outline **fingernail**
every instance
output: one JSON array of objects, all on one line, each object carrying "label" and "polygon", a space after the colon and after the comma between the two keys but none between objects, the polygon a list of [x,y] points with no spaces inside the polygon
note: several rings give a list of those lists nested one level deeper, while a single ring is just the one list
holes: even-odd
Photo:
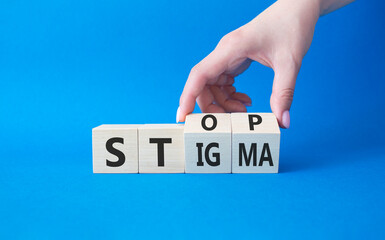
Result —
[{"label": "fingernail", "polygon": [[250,103],[244,103],[244,105],[248,107],[252,106],[252,104]]},{"label": "fingernail", "polygon": [[176,123],[179,123],[180,107],[178,107],[176,117]]},{"label": "fingernail", "polygon": [[290,115],[288,110],[287,110],[283,112],[282,117],[282,123],[283,125],[287,130],[290,126]]}]

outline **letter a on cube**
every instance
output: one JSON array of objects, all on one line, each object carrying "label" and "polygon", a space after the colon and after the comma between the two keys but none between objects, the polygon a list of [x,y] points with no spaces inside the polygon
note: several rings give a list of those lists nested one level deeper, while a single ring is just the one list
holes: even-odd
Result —
[{"label": "letter a on cube", "polygon": [[273,113],[231,113],[232,131],[232,173],[278,173],[280,138],[280,132],[277,120]]},{"label": "letter a on cube", "polygon": [[230,114],[224,114],[220,113],[218,114],[191,114],[186,117],[185,128],[185,147],[186,173],[231,173],[231,127]]},{"label": "letter a on cube", "polygon": [[93,173],[138,173],[138,135],[137,130],[140,125],[132,125],[125,124],[121,125],[102,125],[92,129],[93,157]]},{"label": "letter a on cube", "polygon": [[185,162],[184,157],[184,126],[181,124],[147,124],[139,128],[139,173],[184,173]]}]

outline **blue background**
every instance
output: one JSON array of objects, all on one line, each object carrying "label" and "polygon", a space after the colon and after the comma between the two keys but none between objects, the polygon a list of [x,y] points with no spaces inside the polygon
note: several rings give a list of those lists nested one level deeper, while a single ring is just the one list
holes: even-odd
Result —
[{"label": "blue background", "polygon": [[[212,50],[223,35],[246,23],[274,1],[209,1],[205,0],[171,1],[126,1],[108,0],[77,1],[69,0],[42,1],[0,0],[0,239],[89,238],[107,237],[111,239],[140,237],[195,238],[261,238],[283,239],[308,238],[385,239],[385,133],[384,129],[385,107],[385,35],[384,4],[379,1],[359,1],[320,19],[317,25],[313,42],[298,77],[295,99],[291,111],[291,130],[281,130],[280,174],[175,174],[127,174],[113,175],[92,173],[91,129],[101,124],[112,123],[173,123],[181,92],[190,69]],[[237,90],[249,93],[254,102],[248,111],[261,112],[270,111],[269,100],[274,72],[254,62],[251,68],[236,80]]]}]

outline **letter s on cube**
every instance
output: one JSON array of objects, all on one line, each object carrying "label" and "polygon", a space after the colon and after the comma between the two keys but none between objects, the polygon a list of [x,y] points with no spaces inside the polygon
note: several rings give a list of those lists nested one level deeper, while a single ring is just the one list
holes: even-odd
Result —
[{"label": "letter s on cube", "polygon": [[137,128],[142,125],[121,124],[111,125],[105,124],[92,129],[93,158],[93,173],[138,173],[138,133]]}]

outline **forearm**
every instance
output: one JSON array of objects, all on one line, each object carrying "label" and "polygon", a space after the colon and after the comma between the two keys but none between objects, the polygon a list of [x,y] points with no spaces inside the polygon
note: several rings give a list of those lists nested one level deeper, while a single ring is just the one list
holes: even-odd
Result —
[{"label": "forearm", "polygon": [[353,2],[355,0],[315,0],[318,1],[320,8],[319,6],[320,12],[320,16],[325,15],[338,9]]},{"label": "forearm", "polygon": [[322,16],[334,11],[347,5],[351,3],[356,0],[278,0],[279,3],[285,2],[282,4],[287,5],[288,9],[292,9],[291,6],[300,6],[303,8],[312,9],[312,10],[317,12],[317,17]]}]

